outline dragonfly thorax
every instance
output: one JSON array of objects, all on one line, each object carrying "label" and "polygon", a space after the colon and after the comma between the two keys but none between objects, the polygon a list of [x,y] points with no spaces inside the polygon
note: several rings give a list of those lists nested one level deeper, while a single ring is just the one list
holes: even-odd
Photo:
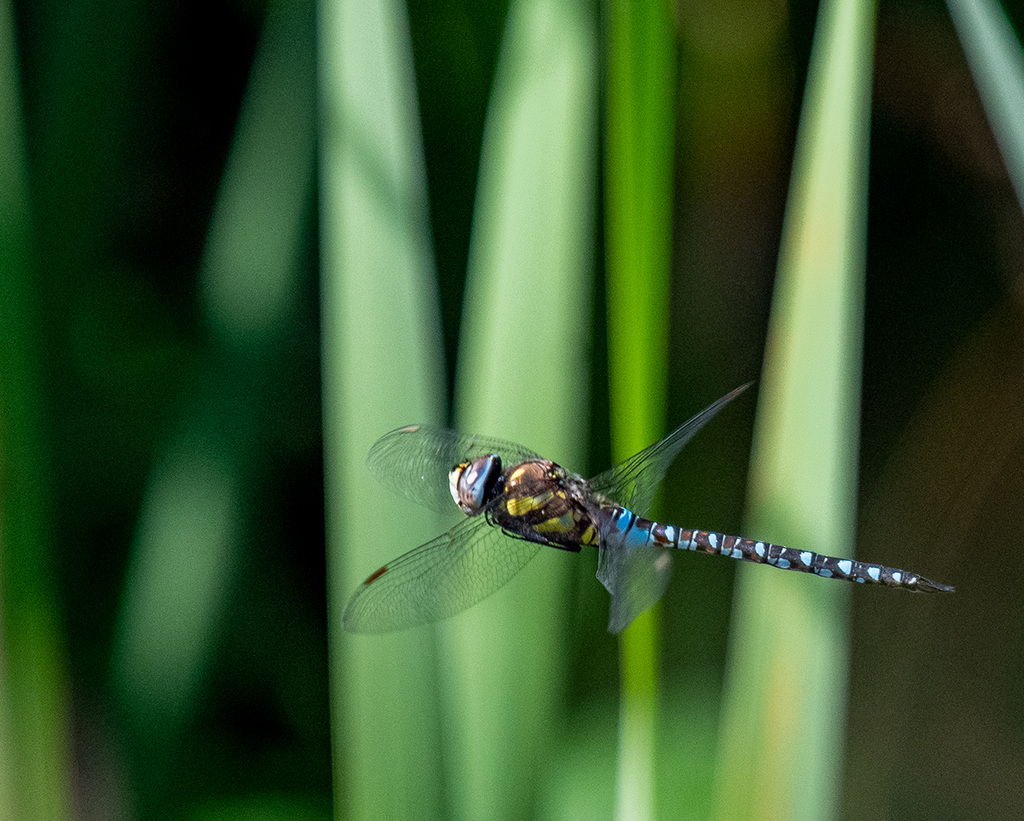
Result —
[{"label": "dragonfly thorax", "polygon": [[494,454],[490,454],[457,465],[450,470],[449,475],[450,492],[454,501],[463,512],[471,516],[477,514],[493,497],[499,487],[502,471],[501,458]]}]

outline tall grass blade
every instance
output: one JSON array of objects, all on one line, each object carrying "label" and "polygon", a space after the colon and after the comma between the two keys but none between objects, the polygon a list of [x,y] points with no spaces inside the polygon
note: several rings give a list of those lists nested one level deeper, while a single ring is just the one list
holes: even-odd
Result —
[{"label": "tall grass blade", "polygon": [[[810,550],[852,555],[856,497],[867,165],[874,3],[861,0],[827,0],[820,6],[786,218],[763,375],[751,473],[748,535]],[[825,819],[838,812],[847,650],[846,624],[848,587],[797,574],[783,574],[759,567],[742,567],[734,610],[716,800],[716,818]]]},{"label": "tall grass blade", "polygon": [[376,437],[402,424],[443,421],[444,385],[439,318],[426,213],[425,179],[405,6],[394,0],[321,0],[319,46],[322,89],[321,178],[323,386],[333,756],[337,818],[358,819],[427,819],[445,816],[441,772],[444,757],[438,723],[433,628],[421,628],[390,635],[350,635],[341,633],[341,616],[350,593],[376,568],[438,531],[435,519],[377,485],[366,470],[365,456]]},{"label": "tall grass blade", "polygon": [[54,592],[49,574],[48,505],[41,409],[41,306],[35,301],[40,295],[31,238],[24,135],[12,9],[7,2],[0,6],[0,569],[0,816],[27,820],[64,818],[69,815],[69,732],[64,663],[59,645]]},{"label": "tall grass blade", "polygon": [[1024,209],[1024,51],[1001,5],[995,0],[946,0],[959,36],[1019,202]]},{"label": "tall grass blade", "polygon": [[[593,166],[595,155],[595,41],[587,5],[576,0],[517,0],[510,6],[485,128],[466,291],[456,395],[456,417],[461,428],[512,438],[566,465],[579,467],[588,417],[588,366],[593,223]],[[539,780],[547,773],[543,752],[551,749],[564,676],[564,657],[559,626],[565,622],[563,579],[576,556],[546,549],[506,589],[443,627],[448,705],[455,742],[452,771],[456,818],[522,818],[533,814]]]},{"label": "tall grass blade", "polygon": [[[613,462],[627,457],[663,435],[667,370],[667,318],[672,237],[671,225],[674,131],[675,59],[672,4],[639,0],[613,0],[607,4],[608,79],[605,220],[611,420]],[[656,607],[636,620],[621,636],[621,704],[616,796],[618,818],[653,818],[655,789],[653,782],[659,635]]]}]

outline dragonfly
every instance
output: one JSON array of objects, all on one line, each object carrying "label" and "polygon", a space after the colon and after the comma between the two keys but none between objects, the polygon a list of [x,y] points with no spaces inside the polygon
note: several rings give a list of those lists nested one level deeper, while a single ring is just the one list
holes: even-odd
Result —
[{"label": "dragonfly", "polygon": [[373,445],[366,460],[371,471],[384,485],[440,513],[458,508],[465,516],[453,528],[374,571],[354,592],[343,616],[343,628],[355,633],[383,633],[440,621],[470,608],[506,585],[544,546],[577,553],[588,546],[598,549],[598,578],[611,595],[609,631],[617,634],[661,598],[667,586],[674,551],[689,550],[864,584],[875,584],[921,592],[953,592],[953,588],[904,570],[698,529],[689,529],[643,519],[668,468],[687,442],[722,408],[749,387],[750,382],[725,395],[659,441],[588,481],[516,443],[424,425],[410,425],[387,433]]}]

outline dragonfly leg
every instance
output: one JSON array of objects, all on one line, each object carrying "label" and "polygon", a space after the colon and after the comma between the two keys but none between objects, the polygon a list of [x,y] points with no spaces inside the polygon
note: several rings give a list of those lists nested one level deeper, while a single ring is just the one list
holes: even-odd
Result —
[{"label": "dragonfly leg", "polygon": [[510,530],[504,527],[501,527],[502,532],[509,537],[518,540],[530,542],[571,552],[581,552],[581,545],[564,544],[551,541],[531,530],[525,530],[521,533]]}]

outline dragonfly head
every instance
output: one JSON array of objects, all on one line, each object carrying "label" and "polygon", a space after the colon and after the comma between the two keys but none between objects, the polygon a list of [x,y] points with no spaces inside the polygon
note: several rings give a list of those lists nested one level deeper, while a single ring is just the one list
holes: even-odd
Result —
[{"label": "dragonfly head", "polygon": [[499,485],[502,469],[500,456],[490,454],[456,465],[449,473],[449,481],[451,494],[455,502],[462,511],[471,516],[477,514],[490,501]]}]

